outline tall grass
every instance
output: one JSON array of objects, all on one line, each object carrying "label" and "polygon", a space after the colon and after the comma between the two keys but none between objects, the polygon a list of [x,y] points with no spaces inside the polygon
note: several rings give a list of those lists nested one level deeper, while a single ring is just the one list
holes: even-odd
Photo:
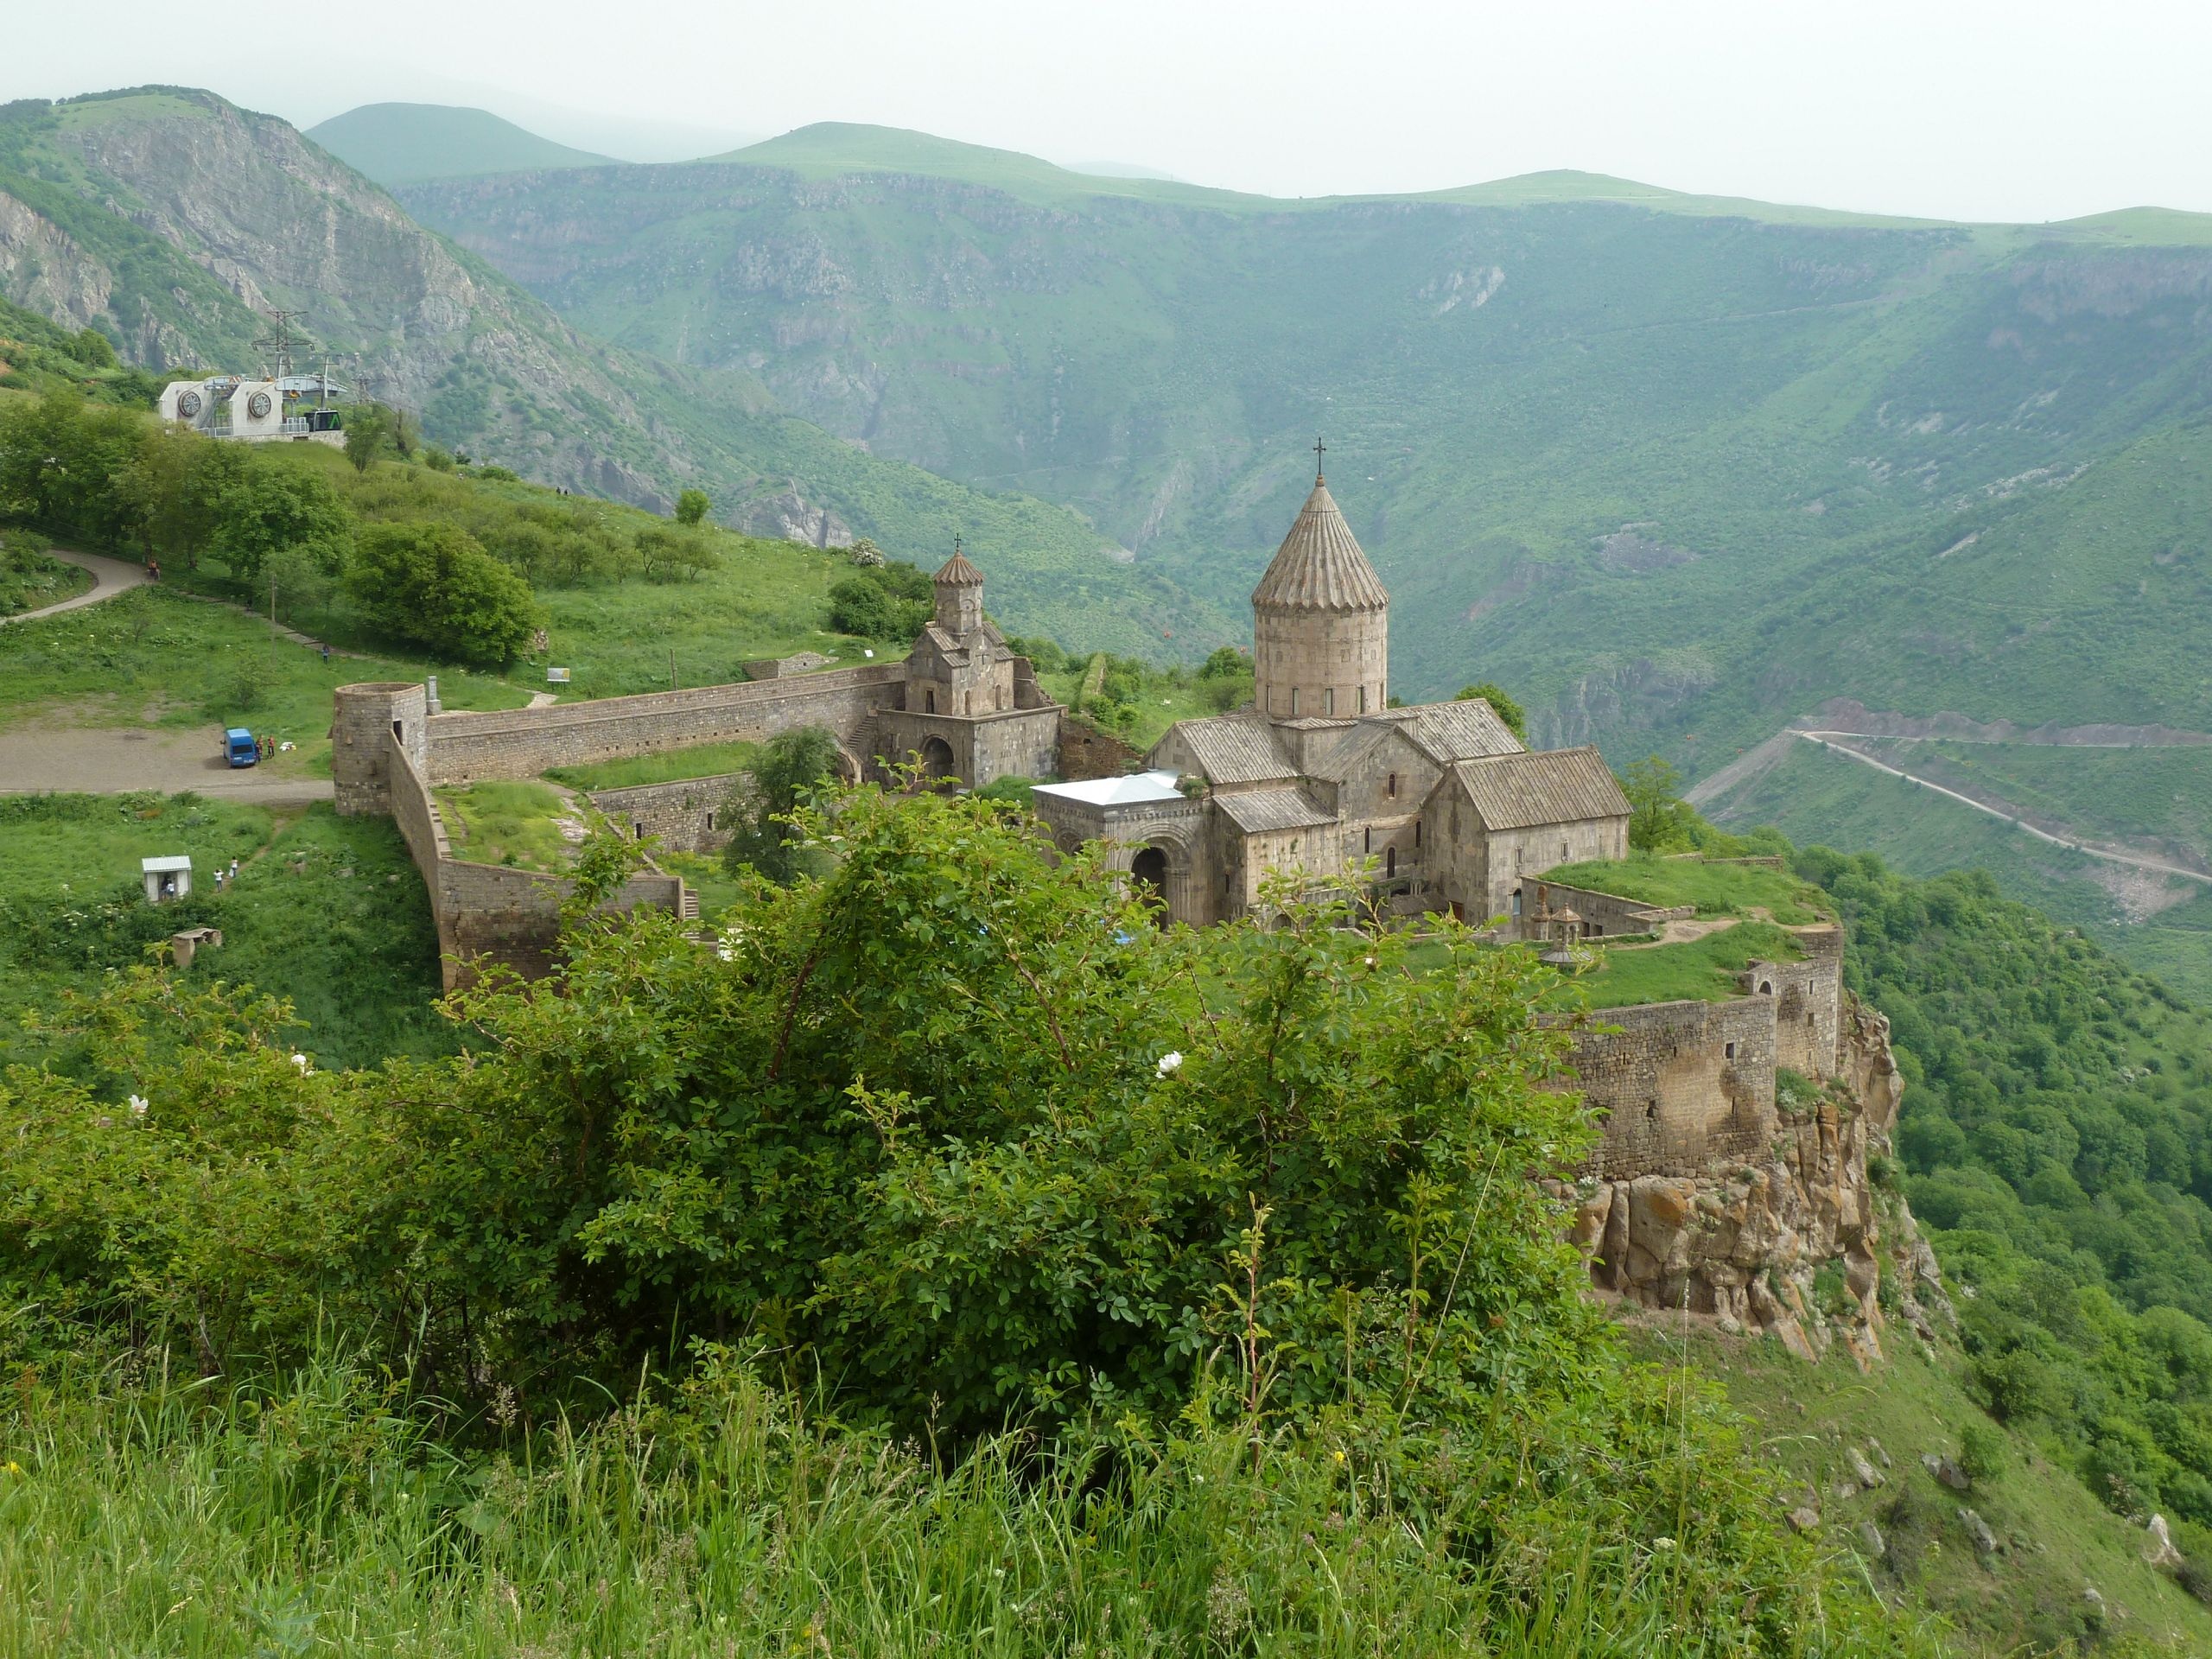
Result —
[{"label": "tall grass", "polygon": [[1258,1458],[1235,1431],[1111,1463],[1097,1450],[1043,1451],[1020,1434],[993,1441],[941,1470],[925,1448],[810,1421],[795,1400],[743,1370],[710,1369],[678,1411],[635,1402],[595,1423],[512,1431],[501,1451],[464,1455],[354,1365],[326,1359],[264,1386],[70,1368],[53,1383],[24,1371],[0,1410],[0,1649],[10,1654],[868,1655],[1190,1654],[1216,1653],[1586,1655],[1737,1650],[1732,1633],[1669,1629],[1662,1585],[1582,1557],[1516,1600],[1455,1562],[1447,1534],[1398,1511],[1321,1445],[1276,1444]]}]

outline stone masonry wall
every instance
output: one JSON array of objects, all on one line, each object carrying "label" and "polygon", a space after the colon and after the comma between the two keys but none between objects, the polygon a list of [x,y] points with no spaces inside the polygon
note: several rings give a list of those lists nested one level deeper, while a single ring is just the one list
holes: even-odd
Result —
[{"label": "stone masonry wall", "polygon": [[[559,909],[572,888],[567,878],[485,864],[449,861],[437,867],[434,905],[440,911],[442,943],[449,929],[454,957],[445,963],[448,988],[474,978],[474,959],[483,957],[532,978],[550,973],[559,931]],[[647,872],[631,878],[606,907],[624,912],[646,906],[678,910],[682,882],[676,877]]]},{"label": "stone masonry wall", "polygon": [[1071,715],[1064,715],[1060,723],[1057,770],[1060,779],[1070,782],[1120,777],[1143,768],[1145,756],[1122,740]]},{"label": "stone masonry wall", "polygon": [[1605,938],[1657,931],[1666,922],[1695,917],[1694,906],[1657,907],[1618,896],[1539,878],[1522,880],[1520,918],[1524,934],[1540,911],[1572,908],[1584,921],[1587,938]]},{"label": "stone masonry wall", "polygon": [[755,741],[810,724],[828,726],[866,764],[873,758],[866,746],[877,711],[897,696],[904,670],[893,662],[782,679],[599,700],[537,709],[443,714],[429,719],[429,780],[435,785],[466,784],[480,779],[533,778],[550,768],[721,741]]},{"label": "stone masonry wall", "polygon": [[1724,1002],[1681,1001],[1594,1011],[1589,1027],[1573,1033],[1570,1062],[1588,1105],[1604,1115],[1604,1139],[1591,1173],[1610,1180],[1649,1173],[1689,1178],[1728,1163],[1763,1157],[1768,1154],[1776,1128],[1774,999],[1749,996]]},{"label": "stone masonry wall", "polygon": [[340,816],[382,815],[392,810],[387,753],[394,735],[419,767],[423,764],[427,701],[426,689],[417,682],[357,683],[337,689],[331,728],[334,807]]},{"label": "stone masonry wall", "polygon": [[[471,960],[483,956],[532,978],[550,972],[559,930],[559,908],[572,887],[566,878],[454,859],[430,790],[399,735],[385,728],[385,772],[390,810],[425,882],[439,940],[442,982],[449,990],[474,978]],[[657,872],[632,876],[609,906],[619,911],[650,905],[677,912],[681,909],[682,880]]]},{"label": "stone masonry wall", "polygon": [[1744,975],[1745,989],[1754,995],[1770,997],[1776,1004],[1776,1064],[1815,1078],[1826,1079],[1840,1074],[1842,933],[1839,927],[1826,925],[1792,930],[1806,956],[1805,960],[1785,963],[1752,962]]},{"label": "stone masonry wall", "polygon": [[1008,775],[1037,779],[1048,776],[1058,763],[1057,735],[1059,715],[1056,705],[1037,709],[1013,709],[977,716],[957,716],[886,709],[877,719],[877,750],[887,760],[898,763],[919,752],[932,737],[942,741],[954,760],[952,769],[980,788]]},{"label": "stone masonry wall", "polygon": [[752,773],[738,772],[662,784],[592,791],[588,799],[626,835],[657,836],[664,847],[674,851],[708,853],[720,850],[732,837],[728,804],[733,793],[749,793],[753,785]]},{"label": "stone masonry wall", "polygon": [[452,962],[458,950],[438,873],[453,861],[442,823],[428,786],[411,756],[393,741],[387,726],[385,729],[385,759],[378,769],[388,779],[386,803],[426,887],[437,932],[441,961],[445,964],[445,988],[454,988]]}]

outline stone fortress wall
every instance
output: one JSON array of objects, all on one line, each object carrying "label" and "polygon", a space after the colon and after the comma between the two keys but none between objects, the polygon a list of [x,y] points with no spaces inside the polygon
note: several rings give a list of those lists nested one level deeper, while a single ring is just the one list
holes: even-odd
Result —
[{"label": "stone fortress wall", "polygon": [[[445,988],[453,989],[475,977],[475,963],[483,959],[527,976],[543,974],[557,937],[559,909],[574,886],[563,877],[454,859],[431,788],[410,747],[404,714],[395,731],[391,721],[361,722],[355,734],[355,751],[381,741],[382,798],[424,878],[439,943]],[[652,871],[631,876],[610,904],[617,911],[652,906],[680,913],[683,906],[681,879]],[[407,706],[406,692],[423,696],[420,688],[346,688],[373,695],[356,701],[354,712]],[[361,811],[358,793],[352,810]]]},{"label": "stone fortress wall", "polygon": [[[366,683],[338,689],[331,731],[335,803],[340,814],[393,816],[429,891],[448,989],[467,976],[468,961],[481,955],[528,975],[547,972],[558,933],[558,909],[572,887],[567,878],[454,859],[431,790],[485,780],[537,778],[547,770],[724,741],[759,741],[803,726],[824,726],[836,739],[849,778],[882,774],[880,758],[918,757],[926,772],[982,784],[1005,775],[1046,776],[1058,769],[1059,711],[1019,663],[1013,677],[1017,706],[959,717],[906,709],[907,667],[897,662],[795,674],[738,683],[507,711],[436,712],[420,683]],[[591,803],[631,836],[686,852],[710,852],[728,842],[727,801],[745,774],[592,792]],[[655,871],[632,878],[614,907],[656,905],[679,914],[696,914],[682,880]]]},{"label": "stone fortress wall", "polygon": [[[1807,1359],[1838,1338],[1864,1362],[1879,1356],[1885,1319],[1877,1301],[1881,1243],[1868,1155],[1886,1147],[1901,1095],[1885,1020],[1843,990],[1841,928],[1827,924],[1789,929],[1805,953],[1802,961],[1751,963],[1738,980],[1742,995],[1719,1002],[1679,1001],[1592,1011],[1569,1033],[1572,1078],[1601,1124],[1602,1139],[1567,1198],[1594,1285],[1648,1306],[1711,1315],[1726,1329],[1765,1329]],[[1901,1313],[1926,1336],[1929,1310],[1948,1307],[1934,1264],[1897,1200]],[[1852,1313],[1840,1321],[1815,1294],[1815,1274],[1839,1263]],[[1553,907],[1613,916],[1583,892],[1548,883]],[[1535,901],[1534,881],[1523,885],[1524,905]]]},{"label": "stone fortress wall", "polygon": [[[1740,978],[1743,995],[1724,1001],[1674,1001],[1593,1011],[1572,1034],[1572,1066],[1586,1102],[1604,1115],[1605,1139],[1590,1172],[1608,1179],[1637,1173],[1694,1176],[1765,1154],[1777,1133],[1777,1070],[1784,1068],[1819,1084],[1847,1074],[1842,1040],[1842,934],[1839,926],[1822,925],[1790,930],[1807,952],[1804,961],[1752,963]],[[1565,888],[1548,883],[1555,906]]]},{"label": "stone fortress wall", "polygon": [[856,766],[865,759],[877,718],[899,696],[904,670],[896,663],[830,671],[789,678],[637,695],[531,709],[442,714],[428,717],[426,772],[434,785],[466,784],[483,779],[534,778],[554,766],[574,766],[721,741],[757,741],[804,725],[824,725],[833,731]]},{"label": "stone fortress wall", "polygon": [[636,839],[656,837],[664,847],[678,851],[703,854],[717,851],[727,844],[733,836],[730,806],[733,798],[750,794],[753,779],[750,772],[733,772],[664,783],[588,791],[588,799],[620,830]]}]

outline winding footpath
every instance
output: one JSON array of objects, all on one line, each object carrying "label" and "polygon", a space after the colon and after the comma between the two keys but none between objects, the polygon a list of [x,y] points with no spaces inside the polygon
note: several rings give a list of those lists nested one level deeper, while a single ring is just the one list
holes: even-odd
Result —
[{"label": "winding footpath", "polygon": [[86,570],[94,578],[93,586],[84,593],[55,604],[1,618],[0,625],[32,620],[110,600],[134,588],[150,585],[152,580],[139,563],[121,559],[55,548],[48,550],[52,557]]},{"label": "winding footpath", "polygon": [[[271,779],[258,768],[232,769],[203,734],[148,728],[79,726],[48,727],[18,724],[0,728],[0,794],[65,792],[116,793],[155,788],[167,794],[188,791],[261,805],[302,804],[333,798],[333,785],[325,779]],[[0,625],[30,620],[108,601],[134,588],[153,584],[142,566],[131,561],[54,548],[50,556],[87,570],[95,579],[92,589],[56,604],[0,619]],[[318,643],[280,627],[287,638],[310,647]]]}]

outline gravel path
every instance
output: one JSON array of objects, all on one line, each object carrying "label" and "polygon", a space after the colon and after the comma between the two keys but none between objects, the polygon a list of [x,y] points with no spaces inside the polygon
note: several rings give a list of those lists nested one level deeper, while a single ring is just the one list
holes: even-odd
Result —
[{"label": "gravel path", "polygon": [[95,585],[85,593],[53,605],[1,618],[0,624],[18,623],[61,613],[108,600],[135,587],[148,585],[151,582],[142,565],[133,562],[55,548],[49,550],[52,557],[83,569],[93,575]]},{"label": "gravel path", "polygon": [[166,793],[194,791],[210,797],[260,804],[305,804],[333,798],[333,785],[326,779],[273,776],[269,766],[231,769],[219,749],[220,733],[213,724],[202,731],[121,728],[0,728],[0,793],[90,792],[105,793],[153,790]]}]

